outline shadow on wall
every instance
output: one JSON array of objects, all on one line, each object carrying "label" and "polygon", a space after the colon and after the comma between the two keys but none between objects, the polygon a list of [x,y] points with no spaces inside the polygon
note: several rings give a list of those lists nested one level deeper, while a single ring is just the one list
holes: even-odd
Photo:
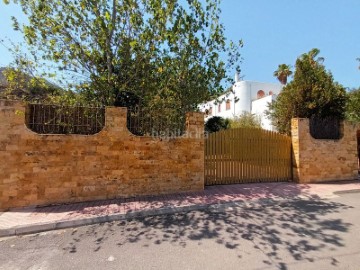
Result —
[{"label": "shadow on wall", "polygon": [[[198,245],[206,245],[202,240],[212,241],[219,245],[219,249],[223,248],[233,250],[240,259],[250,256],[249,249],[254,249],[261,253],[265,259],[256,263],[265,267],[275,267],[279,269],[289,269],[283,258],[289,257],[296,261],[314,262],[322,252],[337,249],[344,246],[342,234],[348,233],[352,225],[340,219],[332,219],[330,214],[343,212],[352,207],[333,202],[317,200],[295,200],[268,206],[255,206],[251,208],[236,208],[225,211],[210,210],[170,215],[150,217],[81,228],[72,232],[71,236],[72,240],[63,247],[64,252],[75,253],[85,247],[91,247],[96,254],[103,246],[129,250],[133,244],[137,243],[149,248],[155,245],[167,244],[168,245],[186,247],[196,240]],[[336,266],[337,261],[333,259],[331,263]]]}]

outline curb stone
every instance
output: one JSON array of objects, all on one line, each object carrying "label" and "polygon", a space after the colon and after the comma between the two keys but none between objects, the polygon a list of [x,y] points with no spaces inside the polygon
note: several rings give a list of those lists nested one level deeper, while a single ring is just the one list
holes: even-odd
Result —
[{"label": "curb stone", "polygon": [[337,195],[343,194],[352,193],[360,193],[360,189],[353,189],[351,190],[336,191],[333,193]]}]

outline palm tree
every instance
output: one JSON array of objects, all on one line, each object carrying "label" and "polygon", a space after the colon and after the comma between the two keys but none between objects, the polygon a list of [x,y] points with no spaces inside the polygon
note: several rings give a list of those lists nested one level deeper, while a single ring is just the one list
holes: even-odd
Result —
[{"label": "palm tree", "polygon": [[291,70],[291,65],[281,64],[277,67],[279,68],[275,71],[274,72],[274,76],[279,80],[281,84],[285,85],[287,83],[287,79],[293,72]]},{"label": "palm tree", "polygon": [[[321,65],[324,61],[325,60],[324,57],[317,57],[319,55],[320,51],[319,49],[315,48],[312,49],[312,50],[307,53],[303,54],[300,58],[303,60],[309,61],[313,66],[316,65]],[[316,56],[317,58],[315,59]]]}]

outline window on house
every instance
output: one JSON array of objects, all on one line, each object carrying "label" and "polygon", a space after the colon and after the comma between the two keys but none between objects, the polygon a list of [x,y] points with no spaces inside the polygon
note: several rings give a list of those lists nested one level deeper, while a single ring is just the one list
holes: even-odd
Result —
[{"label": "window on house", "polygon": [[226,110],[230,110],[231,106],[230,104],[230,100],[227,100],[226,103]]},{"label": "window on house", "polygon": [[219,104],[218,107],[218,112],[221,112],[221,104]]},{"label": "window on house", "polygon": [[210,109],[205,109],[205,115],[208,116],[212,115],[212,107],[208,108]]},{"label": "window on house", "polygon": [[265,92],[263,90],[259,90],[257,93],[257,99],[263,98],[265,96]]}]

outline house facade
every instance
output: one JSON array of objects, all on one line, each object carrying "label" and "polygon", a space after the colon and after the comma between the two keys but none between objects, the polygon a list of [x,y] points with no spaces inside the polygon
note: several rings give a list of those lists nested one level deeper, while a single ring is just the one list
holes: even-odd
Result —
[{"label": "house facade", "polygon": [[241,81],[236,74],[234,84],[231,91],[227,91],[216,99],[212,100],[200,105],[200,111],[205,112],[205,120],[206,120],[214,116],[219,116],[225,118],[233,118],[239,116],[244,113],[251,113],[256,115],[260,118],[262,127],[267,130],[275,130],[274,126],[272,126],[271,121],[266,115],[265,113],[268,109],[269,104],[275,101],[283,86],[281,84],[257,82],[255,81]]}]

